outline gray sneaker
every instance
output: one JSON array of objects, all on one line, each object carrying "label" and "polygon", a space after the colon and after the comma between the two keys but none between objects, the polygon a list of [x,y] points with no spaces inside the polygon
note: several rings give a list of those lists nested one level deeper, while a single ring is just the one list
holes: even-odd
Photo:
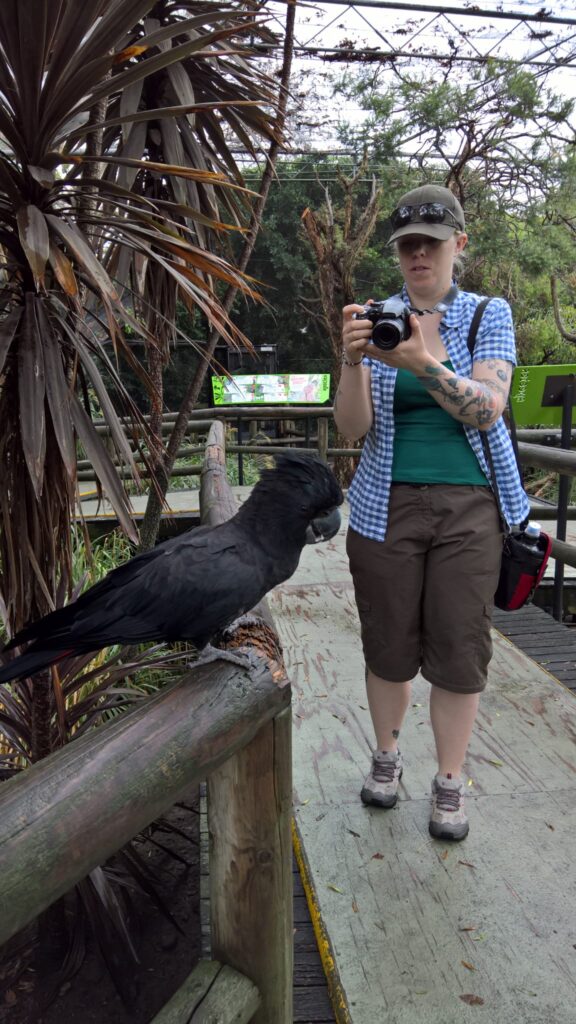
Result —
[{"label": "gray sneaker", "polygon": [[394,807],[397,801],[397,792],[403,769],[403,760],[400,751],[393,752],[385,751],[377,751],[373,754],[371,772],[367,777],[361,792],[361,799],[364,804],[377,806],[388,809]]},{"label": "gray sneaker", "polygon": [[432,783],[432,808],[429,826],[429,832],[434,838],[457,841],[464,839],[468,835],[469,825],[464,809],[464,784],[450,775],[437,774]]}]

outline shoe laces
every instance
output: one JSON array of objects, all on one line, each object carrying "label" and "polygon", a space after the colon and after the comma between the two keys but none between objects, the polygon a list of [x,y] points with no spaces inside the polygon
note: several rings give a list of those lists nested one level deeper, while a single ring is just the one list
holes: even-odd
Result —
[{"label": "shoe laces", "polygon": [[450,812],[457,812],[460,808],[462,795],[459,788],[445,788],[437,783],[436,794],[436,804],[439,810]]},{"label": "shoe laces", "polygon": [[372,773],[375,780],[380,783],[389,783],[394,781],[395,773],[398,766],[398,762],[397,758],[393,760],[382,760],[374,758],[373,763],[373,768]]}]

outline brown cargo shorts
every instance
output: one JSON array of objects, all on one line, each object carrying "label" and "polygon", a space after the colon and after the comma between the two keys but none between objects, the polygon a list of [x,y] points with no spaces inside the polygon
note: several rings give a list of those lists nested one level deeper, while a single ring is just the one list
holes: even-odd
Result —
[{"label": "brown cargo shorts", "polygon": [[473,693],[484,690],[492,651],[490,629],[494,595],[499,576],[503,539],[501,523],[493,493],[489,487],[439,484],[427,485],[392,484],[388,526],[385,542],[371,540],[350,529],[347,536],[347,548],[361,626],[362,641],[366,665],[377,677],[398,682],[412,679],[419,669],[430,683],[452,692]]}]

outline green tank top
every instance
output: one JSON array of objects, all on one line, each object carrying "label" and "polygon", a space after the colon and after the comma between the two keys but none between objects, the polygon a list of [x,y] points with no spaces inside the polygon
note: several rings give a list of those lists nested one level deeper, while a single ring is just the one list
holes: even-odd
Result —
[{"label": "green tank top", "polygon": [[[393,403],[395,427],[392,474],[392,482],[417,483],[436,483],[489,486],[488,482],[468,441],[462,424],[443,409],[412,373],[399,368],[397,375]],[[442,364],[452,371],[453,367],[449,360]]]}]

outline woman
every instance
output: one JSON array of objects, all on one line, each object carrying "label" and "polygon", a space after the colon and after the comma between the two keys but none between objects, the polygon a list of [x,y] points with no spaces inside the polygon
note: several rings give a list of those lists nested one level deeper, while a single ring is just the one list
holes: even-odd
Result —
[{"label": "woman", "polygon": [[502,416],[516,359],[511,311],[504,299],[491,299],[480,322],[472,361],[467,344],[469,328],[480,297],[454,287],[454,267],[467,242],[463,209],[453,194],[443,186],[425,185],[402,196],[391,216],[394,243],[405,283],[401,295],[406,305],[420,313],[407,316],[409,336],[387,351],[371,343],[372,321],[362,317],[364,306],[350,305],[343,309],[343,368],[334,407],[335,423],[346,438],[365,438],[364,450],[349,493],[351,511],[347,547],[361,625],[369,705],[377,741],[371,768],[360,795],[364,803],[393,808],[404,764],[398,745],[402,723],[410,701],[411,681],[419,669],[431,686],[430,711],[439,767],[432,783],[431,835],[459,841],[468,834],[462,769],[492,653],[490,622],[502,551],[502,529],[479,432],[488,432],[503,514],[510,527],[524,522],[530,510]]}]

